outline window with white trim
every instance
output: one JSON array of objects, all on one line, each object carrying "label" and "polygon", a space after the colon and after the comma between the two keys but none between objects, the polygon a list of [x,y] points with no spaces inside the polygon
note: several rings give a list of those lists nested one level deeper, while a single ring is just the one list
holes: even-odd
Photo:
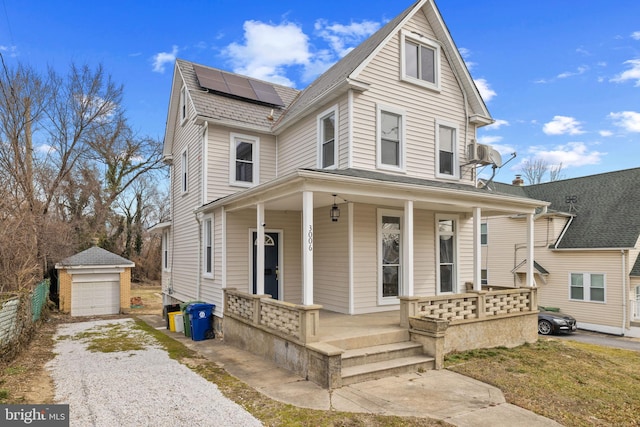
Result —
[{"label": "window with white trim", "polygon": [[396,211],[378,210],[379,257],[379,278],[380,300],[382,303],[387,302],[397,303],[397,298],[400,294],[401,288],[402,263],[401,244],[401,232],[402,214]]},{"label": "window with white trim", "polygon": [[162,232],[162,266],[164,271],[170,271],[169,254],[169,231],[166,230]]},{"label": "window with white trim", "polygon": [[210,216],[204,218],[203,225],[203,272],[204,276],[209,277],[213,277],[213,261],[214,263],[213,254],[213,218]]},{"label": "window with white trim", "polygon": [[436,176],[446,178],[459,178],[457,139],[458,137],[458,130],[457,125],[443,122],[436,120],[435,124],[436,132]]},{"label": "window with white trim", "polygon": [[570,300],[597,302],[605,302],[605,275],[601,273],[570,273]]},{"label": "window with white trim", "polygon": [[481,284],[483,285],[487,285],[488,283],[488,270],[486,269],[481,269]]},{"label": "window with white trim", "polygon": [[438,267],[436,273],[437,274],[438,294],[447,293],[453,293],[457,292],[457,221],[456,217],[439,216],[436,219],[436,234],[438,251],[436,253]]},{"label": "window with white trim", "polygon": [[181,170],[181,193],[187,193],[188,189],[188,153],[186,148],[181,154],[181,160],[180,164]]},{"label": "window with white trim", "polygon": [[391,107],[377,106],[377,168],[396,170],[403,170],[405,166],[405,154],[404,131],[405,113],[403,110]]},{"label": "window with white trim", "polygon": [[180,111],[180,118],[182,124],[186,119],[187,117],[187,99],[186,88],[184,85],[181,89],[180,94],[180,103],[179,107]]},{"label": "window with white trim", "polygon": [[230,147],[231,158],[230,183],[234,185],[249,187],[259,183],[259,138],[252,136],[238,134],[232,133],[230,137],[231,146]]},{"label": "window with white trim", "polygon": [[485,247],[488,243],[488,227],[487,223],[481,223],[481,230],[480,235],[481,245],[485,245]]},{"label": "window with white trim", "polygon": [[322,113],[318,117],[318,167],[325,169],[326,168],[335,168],[337,165],[337,150],[338,146],[337,141],[337,124],[336,120],[337,116],[337,106],[335,106],[330,109]]},{"label": "window with white trim", "polygon": [[410,32],[402,31],[401,36],[401,74],[403,80],[434,90],[440,90],[440,44],[432,39]]}]

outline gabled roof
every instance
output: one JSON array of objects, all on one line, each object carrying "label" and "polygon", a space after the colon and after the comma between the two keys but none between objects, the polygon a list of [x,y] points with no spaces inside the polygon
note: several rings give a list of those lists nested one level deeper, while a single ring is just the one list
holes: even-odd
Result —
[{"label": "gabled roof", "polygon": [[127,259],[99,247],[95,246],[70,257],[64,259],[56,264],[56,268],[75,267],[109,266],[126,267],[134,267],[135,263]]},{"label": "gabled roof", "polygon": [[640,277],[640,255],[638,255],[636,260],[631,270],[630,275],[632,277]]},{"label": "gabled roof", "polygon": [[482,117],[488,125],[492,120],[479,92],[433,0],[419,0],[410,6],[350,52],[308,86],[276,125],[276,128],[283,126],[330,96],[333,91],[346,88],[350,85],[358,86],[358,80],[360,72],[375,56],[378,51],[390,40],[411,17],[420,12],[424,13],[427,19],[442,43],[447,58],[456,75],[460,76],[463,89],[466,93],[471,110],[469,115]]},{"label": "gabled roof", "polygon": [[559,249],[634,248],[640,236],[640,212],[637,207],[640,199],[640,168],[630,169],[521,187],[515,187],[504,184],[495,187],[497,191],[505,192],[511,186],[509,193],[522,190],[529,197],[550,202],[549,210],[574,215],[557,247]]}]

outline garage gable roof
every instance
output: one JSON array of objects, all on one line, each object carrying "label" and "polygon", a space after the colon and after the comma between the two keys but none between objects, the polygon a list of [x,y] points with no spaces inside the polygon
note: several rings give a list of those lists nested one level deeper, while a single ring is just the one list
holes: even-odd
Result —
[{"label": "garage gable roof", "polygon": [[70,257],[64,259],[56,264],[56,268],[73,267],[108,266],[127,267],[134,267],[135,263],[127,259],[101,248],[95,246]]}]

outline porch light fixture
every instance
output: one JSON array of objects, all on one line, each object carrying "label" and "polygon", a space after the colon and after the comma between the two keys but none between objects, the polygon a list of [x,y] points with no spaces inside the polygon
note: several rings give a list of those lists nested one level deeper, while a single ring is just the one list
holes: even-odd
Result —
[{"label": "porch light fixture", "polygon": [[340,215],[340,210],[336,203],[335,197],[336,199],[337,195],[335,194],[333,194],[334,202],[330,210],[330,215],[332,222],[337,222]]}]

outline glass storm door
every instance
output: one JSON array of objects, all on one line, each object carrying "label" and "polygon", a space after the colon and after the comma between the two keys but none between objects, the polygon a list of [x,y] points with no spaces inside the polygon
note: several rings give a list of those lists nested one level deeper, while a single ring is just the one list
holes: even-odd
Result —
[{"label": "glass storm door", "polygon": [[[278,272],[278,251],[278,240],[279,236],[278,233],[265,233],[265,253],[264,276],[264,288],[265,294],[271,295],[273,299],[279,299]],[[253,285],[253,293],[256,294],[256,279],[257,233],[253,232]]]}]

